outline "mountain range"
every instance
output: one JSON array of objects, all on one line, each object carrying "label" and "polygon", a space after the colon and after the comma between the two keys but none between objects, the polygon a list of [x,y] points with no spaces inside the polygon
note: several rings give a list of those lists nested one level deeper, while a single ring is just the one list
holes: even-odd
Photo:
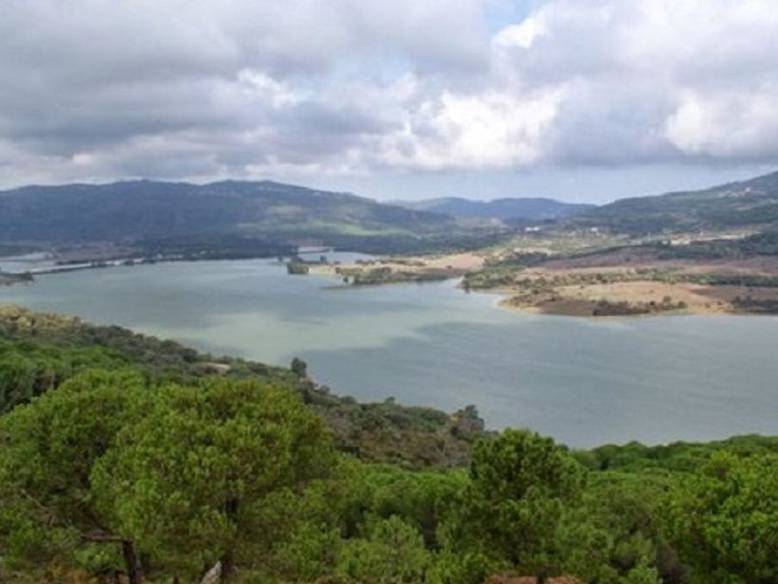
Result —
[{"label": "mountain range", "polygon": [[759,231],[774,229],[778,224],[778,173],[701,190],[623,199],[601,206],[568,203],[542,198],[508,198],[484,202],[458,198],[444,198],[413,202],[383,203],[348,193],[324,191],[269,181],[254,182],[226,181],[200,185],[180,182],[132,181],[98,185],[31,186],[0,192],[0,246],[25,244],[50,246],[105,242],[133,245],[141,242],[155,250],[214,247],[238,250],[246,246],[288,244],[303,240],[312,240],[346,249],[384,253],[487,244],[508,233],[507,225],[520,225],[522,220],[552,223],[555,229],[599,229],[632,235],[700,230],[721,230],[747,228]]},{"label": "mountain range", "polygon": [[317,190],[268,181],[256,182],[225,181],[203,185],[147,181],[132,181],[100,185],[30,186],[0,193],[0,231],[3,239],[16,240],[79,241],[114,240],[187,235],[195,233],[239,233],[245,235],[325,236],[330,234],[379,235],[425,235],[451,226],[453,222],[449,217],[387,205],[351,194]]}]

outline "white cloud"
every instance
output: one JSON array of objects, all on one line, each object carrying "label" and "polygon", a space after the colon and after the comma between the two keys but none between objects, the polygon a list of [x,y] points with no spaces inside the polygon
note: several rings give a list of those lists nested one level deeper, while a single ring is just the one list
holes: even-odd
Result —
[{"label": "white cloud", "polygon": [[703,94],[693,91],[686,91],[682,96],[678,107],[666,124],[666,137],[684,154],[724,158],[733,156],[770,157],[778,153],[778,107],[776,103],[778,88],[773,86],[746,92],[720,91]]},{"label": "white cloud", "polygon": [[778,160],[774,128],[778,110],[778,12],[770,0],[646,0],[581,2],[574,0],[550,0],[520,25],[506,28],[496,37],[494,62],[522,81],[523,88],[568,88],[554,124],[547,128],[554,145],[547,150],[548,158],[560,164],[627,164],[715,157],[726,163],[752,159]]},{"label": "white cloud", "polygon": [[555,118],[558,104],[562,97],[562,90],[529,95],[515,96],[508,93],[487,93],[472,95],[457,95],[446,92],[439,99],[422,103],[400,133],[389,137],[385,144],[384,163],[393,166],[408,166],[431,170],[454,168],[489,168],[531,164],[541,157],[545,131]]},{"label": "white cloud", "polygon": [[536,16],[532,16],[525,19],[522,23],[508,26],[501,30],[496,36],[494,40],[494,45],[500,49],[509,49],[514,47],[518,47],[525,50],[530,49],[536,40],[548,32],[542,19]]},{"label": "white cloud", "polygon": [[396,170],[406,173],[532,168],[538,165],[575,166],[747,161],[778,162],[778,15],[773,0],[545,0],[520,22],[509,22],[490,33],[484,13],[497,0],[286,0],[82,0],[78,3],[55,0],[4,0],[0,28],[0,183],[141,175],[174,178],[221,176],[361,175]]},{"label": "white cloud", "polygon": [[264,73],[248,69],[244,69],[239,72],[237,77],[238,83],[242,85],[243,91],[246,96],[269,104],[273,107],[278,109],[294,105],[299,103],[305,99],[304,95],[296,92],[285,84],[275,80]]}]

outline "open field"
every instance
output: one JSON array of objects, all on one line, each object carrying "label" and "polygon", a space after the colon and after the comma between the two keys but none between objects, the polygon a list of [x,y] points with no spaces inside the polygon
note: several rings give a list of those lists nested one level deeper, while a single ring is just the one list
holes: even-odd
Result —
[{"label": "open field", "polygon": [[506,307],[530,312],[579,316],[616,316],[667,313],[710,314],[734,314],[756,312],[745,304],[749,298],[755,307],[774,302],[778,304],[778,288],[750,288],[738,286],[710,286],[686,283],[670,283],[651,281],[632,281],[607,284],[557,287],[545,292],[517,292],[516,288],[502,290],[509,296],[500,304]]},{"label": "open field", "polygon": [[562,235],[556,245],[550,237],[528,237],[523,248],[519,240],[512,241],[510,249],[494,250],[483,269],[467,274],[463,284],[466,289],[495,291],[506,295],[503,306],[528,312],[585,316],[616,316],[673,313],[711,314],[778,313],[778,256],[739,253],[709,254],[698,257],[686,250],[694,249],[690,243],[672,244],[656,242],[606,241],[596,237],[580,238],[572,246],[570,236]]}]

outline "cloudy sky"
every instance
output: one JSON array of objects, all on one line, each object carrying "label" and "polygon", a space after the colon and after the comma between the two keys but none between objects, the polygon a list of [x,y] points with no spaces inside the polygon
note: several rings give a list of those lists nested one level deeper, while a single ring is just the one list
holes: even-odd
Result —
[{"label": "cloudy sky", "polygon": [[142,177],[202,181],[221,178],[274,179],[389,198],[455,195],[474,197],[552,195],[563,199],[603,201],[624,196],[703,186],[778,169],[778,11],[773,0],[87,0],[3,0],[0,27],[0,186]]}]

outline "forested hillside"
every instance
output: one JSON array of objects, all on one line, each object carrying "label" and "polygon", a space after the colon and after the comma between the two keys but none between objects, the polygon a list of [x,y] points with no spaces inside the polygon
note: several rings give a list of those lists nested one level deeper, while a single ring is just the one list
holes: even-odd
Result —
[{"label": "forested hillside", "polygon": [[203,355],[173,343],[136,335],[117,327],[94,327],[72,319],[6,307],[0,314],[0,501],[0,581],[12,583],[55,582],[197,582],[208,571],[232,582],[405,583],[525,583],[518,576],[567,577],[567,582],[628,584],[671,583],[769,584],[778,581],[778,438],[744,437],[716,443],[646,447],[635,443],[574,452],[523,429],[487,435],[473,408],[448,416],[437,411],[386,404],[361,405],[332,395],[306,378],[305,364],[296,359],[289,369]]},{"label": "forested hillside", "polygon": [[145,181],[133,181],[101,185],[80,184],[46,187],[31,186],[0,193],[0,243],[17,244],[21,242],[46,246],[103,243],[120,244],[146,250],[184,249],[233,247],[256,248],[256,253],[271,255],[278,253],[278,245],[304,240],[369,251],[416,248],[423,244],[432,247],[467,241],[482,235],[459,228],[453,219],[442,215],[382,204],[353,194],[323,191],[268,181],[258,182],[227,181],[202,185]]},{"label": "forested hillside", "polygon": [[571,225],[594,227],[620,233],[640,235],[665,231],[681,231],[718,230],[774,227],[778,226],[778,172],[748,180],[722,185],[703,190],[672,193],[656,196],[625,198],[589,211],[571,220]]},{"label": "forested hillside", "polygon": [[637,236],[679,232],[692,233],[740,230],[746,233],[778,229],[778,172],[747,181],[728,184],[704,190],[623,199],[600,207],[536,198],[478,201],[456,198],[386,204],[352,194],[325,191],[267,181],[257,182],[226,181],[202,185],[145,181],[136,181],[99,185],[80,184],[45,187],[32,186],[0,192],[0,248],[43,249],[106,246],[116,255],[174,255],[187,258],[264,257],[288,254],[299,243],[314,243],[379,254],[483,248],[502,241],[513,232],[522,232],[534,222],[543,222],[546,230],[562,235],[590,230]]}]

